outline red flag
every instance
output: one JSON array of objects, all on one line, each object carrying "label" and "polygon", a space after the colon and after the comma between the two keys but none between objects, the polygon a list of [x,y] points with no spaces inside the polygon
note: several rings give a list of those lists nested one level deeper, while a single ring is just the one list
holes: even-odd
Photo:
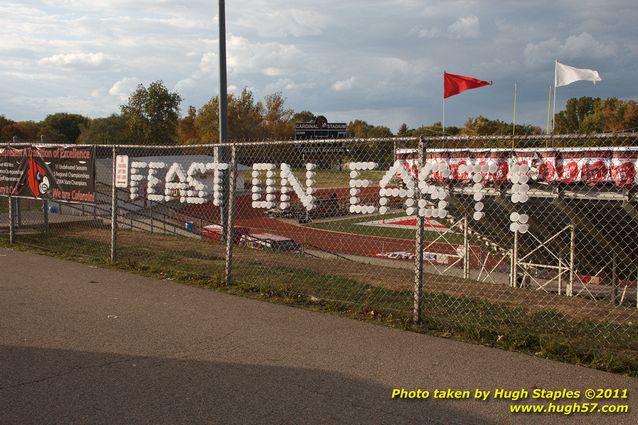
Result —
[{"label": "red flag", "polygon": [[480,80],[470,77],[460,75],[450,74],[444,71],[444,99],[454,95],[456,95],[466,90],[477,88],[488,85],[492,85],[491,81],[489,82]]}]

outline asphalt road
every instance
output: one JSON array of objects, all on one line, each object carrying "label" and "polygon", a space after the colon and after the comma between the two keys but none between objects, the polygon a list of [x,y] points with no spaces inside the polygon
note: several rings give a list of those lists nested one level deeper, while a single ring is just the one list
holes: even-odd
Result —
[{"label": "asphalt road", "polygon": [[[319,313],[236,297],[188,286],[31,254],[0,249],[0,424],[132,424],[363,423],[367,424],[564,423],[637,423],[638,380],[510,352],[368,324]],[[628,389],[630,414],[527,414],[509,414],[509,402],[500,400],[391,400],[393,387],[413,389],[486,389],[562,389],[609,388]]]}]

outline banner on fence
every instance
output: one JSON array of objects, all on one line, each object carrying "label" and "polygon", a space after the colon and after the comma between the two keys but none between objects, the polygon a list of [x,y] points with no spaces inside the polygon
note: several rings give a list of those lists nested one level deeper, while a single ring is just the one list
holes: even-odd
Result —
[{"label": "banner on fence", "polygon": [[0,195],[9,195],[28,198],[47,199],[81,202],[95,202],[95,147],[52,147],[30,146],[21,148],[8,147],[0,149]]}]

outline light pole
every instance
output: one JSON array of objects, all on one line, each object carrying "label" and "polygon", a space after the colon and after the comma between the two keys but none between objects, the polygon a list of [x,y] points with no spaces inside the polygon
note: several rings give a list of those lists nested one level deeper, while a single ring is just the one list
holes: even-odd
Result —
[{"label": "light pole", "polygon": [[[219,0],[218,12],[219,32],[219,109],[218,117],[219,141],[221,145],[227,143],[227,83],[226,60],[226,41],[225,18],[225,0]],[[230,211],[228,203],[228,194],[229,182],[228,178],[222,178],[222,187],[224,187],[223,200],[220,210],[220,219],[222,227],[222,240],[226,240],[228,232],[227,226],[228,220],[228,214]],[[219,162],[226,162],[228,157],[223,146],[219,148]]]},{"label": "light pole", "polygon": [[225,0],[219,0],[219,118],[219,141],[221,145],[227,142],[227,83],[226,60],[226,41],[225,18]]}]

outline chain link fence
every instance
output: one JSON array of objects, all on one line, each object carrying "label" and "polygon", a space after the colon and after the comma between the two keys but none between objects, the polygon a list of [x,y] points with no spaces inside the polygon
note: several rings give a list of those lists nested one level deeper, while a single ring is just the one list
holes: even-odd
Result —
[{"label": "chain link fence", "polygon": [[[442,334],[462,334],[494,345],[549,348],[543,344],[592,349],[601,347],[624,353],[638,353],[638,208],[638,149],[634,133],[590,136],[450,137],[236,143],[221,145],[173,146],[95,146],[95,200],[89,203],[4,197],[0,205],[0,240],[16,242],[66,256],[100,262],[115,261],[125,268],[206,286],[231,286],[232,291],[433,330]],[[4,168],[11,160],[2,158]]]}]

